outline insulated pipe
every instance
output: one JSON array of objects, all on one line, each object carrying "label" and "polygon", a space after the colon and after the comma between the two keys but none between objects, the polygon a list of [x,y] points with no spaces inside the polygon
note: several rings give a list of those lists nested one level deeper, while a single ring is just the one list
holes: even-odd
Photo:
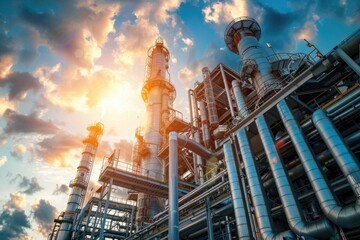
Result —
[{"label": "insulated pipe", "polygon": [[322,138],[339,166],[344,175],[347,179],[353,191],[358,199],[360,198],[360,165],[356,158],[346,144],[340,134],[330,120],[324,111],[318,110],[314,112],[312,118],[313,122],[319,133]]},{"label": "insulated pipe", "polygon": [[241,118],[245,118],[247,115],[247,108],[246,103],[242,94],[240,86],[237,80],[233,80],[232,83],[232,87],[236,102],[237,103],[238,113],[239,114]]},{"label": "insulated pipe", "polygon": [[179,147],[183,147],[188,149],[194,152],[202,158],[206,160],[213,158],[221,159],[223,156],[223,151],[221,150],[214,152],[208,149],[202,145],[191,139],[190,139],[183,135],[178,135],[178,139]]},{"label": "insulated pipe", "polygon": [[237,231],[239,239],[251,239],[249,227],[248,220],[246,216],[244,202],[240,183],[238,178],[237,169],[233,155],[230,140],[223,145],[224,153],[224,158],[226,165],[228,173],[231,192],[236,223]]},{"label": "insulated pipe", "polygon": [[360,66],[348,55],[340,48],[337,48],[335,51],[335,53],[351,68],[359,77],[360,75]]},{"label": "insulated pipe", "polygon": [[[360,210],[359,191],[360,170],[358,162],[353,158],[350,151],[340,137],[336,135],[336,130],[332,125],[330,120],[326,120],[326,116],[324,112],[320,110],[315,112],[313,118],[318,119],[317,126],[319,126],[319,121],[324,121],[324,124],[331,125],[330,127],[326,128],[317,127],[321,135],[325,141],[330,141],[335,140],[331,143],[327,143],[327,145],[334,156],[352,188],[355,192],[358,200],[356,204],[344,207],[340,206],[339,205],[321,171],[319,166],[317,164],[308,144],[295,119],[285,100],[279,102],[278,107],[279,113],[290,136],[307,175],[313,188],[320,205],[325,215],[333,222],[341,227],[348,228],[360,227]],[[348,171],[347,169],[343,170],[344,165],[350,166]],[[337,158],[335,154],[337,154],[343,158]],[[349,172],[353,170],[353,174]],[[322,118],[325,120],[319,120]]]},{"label": "insulated pipe", "polygon": [[220,69],[222,76],[223,80],[226,93],[229,105],[230,113],[231,111],[231,116],[234,117],[235,115],[235,113],[233,107],[232,99],[230,93],[229,87],[227,81],[227,79],[225,73],[223,69],[223,65],[221,63],[220,65]]},{"label": "insulated pipe", "polygon": [[210,135],[209,130],[208,121],[207,117],[206,112],[205,102],[201,101],[200,100],[199,104],[201,120],[202,125],[203,139],[206,147],[209,148],[210,148]]},{"label": "insulated pipe", "polygon": [[263,146],[272,172],[274,177],[277,188],[284,210],[288,223],[292,231],[298,235],[323,239],[327,239],[333,235],[333,229],[331,224],[327,221],[323,219],[318,221],[309,223],[305,222],[302,215],[289,180],[286,174],[283,163],[277,151],[269,128],[265,120],[264,116],[260,116],[256,119],[256,123]]},{"label": "insulated pipe", "polygon": [[177,136],[177,132],[170,132],[169,135],[169,221],[169,225],[168,238],[173,240],[179,240],[179,225],[178,202],[178,157]]},{"label": "insulated pipe", "polygon": [[265,198],[265,194],[261,183],[259,174],[258,174],[253,156],[245,129],[241,128],[237,133],[239,145],[249,186],[253,204],[254,205],[255,213],[256,218],[262,239],[265,240],[281,240],[285,238],[296,239],[295,235],[291,231],[287,231],[279,233],[275,233],[271,217],[269,213],[270,212]]}]

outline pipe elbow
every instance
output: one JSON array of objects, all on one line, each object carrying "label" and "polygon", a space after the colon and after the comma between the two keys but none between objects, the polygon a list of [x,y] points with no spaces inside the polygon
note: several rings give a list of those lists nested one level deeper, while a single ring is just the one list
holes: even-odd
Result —
[{"label": "pipe elbow", "polygon": [[312,116],[312,121],[316,126],[318,122],[324,119],[327,119],[327,114],[325,113],[326,112],[320,109],[319,109],[315,111]]},{"label": "pipe elbow", "polygon": [[341,208],[336,217],[336,224],[344,228],[355,228],[360,226],[360,204],[358,200],[355,204]]},{"label": "pipe elbow", "polygon": [[290,228],[298,235],[302,236],[306,236],[319,239],[329,239],[334,233],[334,228],[331,222],[326,218],[323,218],[315,222],[308,223],[302,222],[304,221],[293,222],[290,224]]}]

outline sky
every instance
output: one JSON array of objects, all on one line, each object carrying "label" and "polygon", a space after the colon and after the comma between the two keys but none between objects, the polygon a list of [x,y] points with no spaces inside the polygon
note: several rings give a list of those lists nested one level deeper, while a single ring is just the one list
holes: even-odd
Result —
[{"label": "sky", "polygon": [[183,113],[185,119],[189,119],[189,109],[187,101],[187,89],[192,88],[196,81],[201,81],[201,68],[206,67],[213,68],[221,62],[235,70],[239,70],[239,56],[230,52],[226,47],[223,38],[225,28],[235,17],[248,16],[255,18],[263,29],[260,43],[270,55],[272,51],[265,46],[268,41],[277,53],[311,52],[302,39],[306,38],[325,54],[360,26],[360,6],[357,0],[248,0],[214,1],[158,0],[154,1],[110,0],[16,0],[0,2],[0,200],[0,239],[46,239],[52,228],[53,220],[65,207],[69,191],[68,184],[74,177],[83,147],[82,140],[87,134],[86,127],[99,121],[106,125],[94,167],[91,184],[95,185],[103,157],[110,155],[114,148],[120,148],[122,161],[129,161],[135,128],[145,124],[145,107],[140,95],[144,77],[147,52],[158,37],[162,37],[171,54],[169,72],[177,93],[174,107]]}]

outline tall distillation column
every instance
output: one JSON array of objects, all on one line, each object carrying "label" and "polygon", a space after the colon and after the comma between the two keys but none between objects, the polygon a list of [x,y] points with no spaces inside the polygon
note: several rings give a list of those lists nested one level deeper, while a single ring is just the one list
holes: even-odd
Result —
[{"label": "tall distillation column", "polygon": [[[149,48],[146,69],[145,81],[141,93],[146,106],[146,123],[144,131],[144,142],[149,151],[142,158],[141,163],[143,174],[146,174],[150,178],[164,181],[165,170],[163,161],[157,157],[164,138],[165,132],[163,128],[169,120],[169,111],[175,98],[175,89],[170,80],[170,76],[168,72],[168,64],[170,55],[168,49],[165,47],[162,39],[159,37],[156,41],[155,46]],[[148,194],[140,193],[138,197],[138,208],[136,221],[139,228],[143,227],[158,213],[164,210],[164,199],[154,196]]]},{"label": "tall distillation column", "polygon": [[[241,17],[235,19],[230,23],[225,31],[225,35],[224,38],[228,48],[233,52],[240,55],[242,66],[241,78],[250,77],[250,80],[257,93],[259,101],[268,94],[276,90],[281,88],[280,82],[276,79],[275,79],[271,73],[271,66],[266,57],[265,52],[258,42],[261,34],[261,28],[254,18],[247,17]],[[243,79],[241,80],[245,81],[248,79]]]},{"label": "tall distillation column", "polygon": [[103,133],[104,128],[102,123],[98,122],[97,124],[89,126],[87,129],[89,131],[89,135],[82,141],[85,145],[80,162],[77,168],[77,172],[74,180],[71,180],[70,184],[71,192],[69,196],[66,209],[63,216],[59,231],[57,235],[57,240],[67,240],[71,239],[72,227],[75,215],[76,210],[82,205],[86,191],[88,186],[95,157],[100,138]]}]

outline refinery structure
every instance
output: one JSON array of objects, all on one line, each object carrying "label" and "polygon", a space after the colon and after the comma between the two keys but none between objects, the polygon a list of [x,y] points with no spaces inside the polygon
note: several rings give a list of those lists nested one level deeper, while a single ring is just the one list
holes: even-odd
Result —
[{"label": "refinery structure", "polygon": [[[356,239],[360,238],[360,90],[360,68],[359,63],[360,29],[350,35],[326,54],[321,54],[312,43],[307,45],[315,50],[307,54],[276,54],[268,56],[260,45],[261,29],[258,23],[250,17],[242,17],[233,20],[225,30],[224,39],[228,49],[239,56],[241,67],[239,73],[220,63],[213,69],[203,66],[202,72],[203,80],[188,91],[190,115],[190,122],[184,120],[181,112],[172,108],[177,94],[169,76],[169,52],[160,37],[147,53],[146,73],[141,95],[146,107],[146,125],[136,129],[131,164],[120,161],[116,152],[104,159],[99,178],[101,186],[90,194],[89,181],[97,149],[103,130],[101,122],[88,127],[89,135],[84,141],[84,150],[74,179],[70,183],[71,191],[65,209],[54,222],[53,230],[49,235],[49,239],[59,240],[80,239],[168,239],[172,240],[187,239]],[[115,191],[120,188],[128,189],[128,197],[124,199],[118,198]]]}]

